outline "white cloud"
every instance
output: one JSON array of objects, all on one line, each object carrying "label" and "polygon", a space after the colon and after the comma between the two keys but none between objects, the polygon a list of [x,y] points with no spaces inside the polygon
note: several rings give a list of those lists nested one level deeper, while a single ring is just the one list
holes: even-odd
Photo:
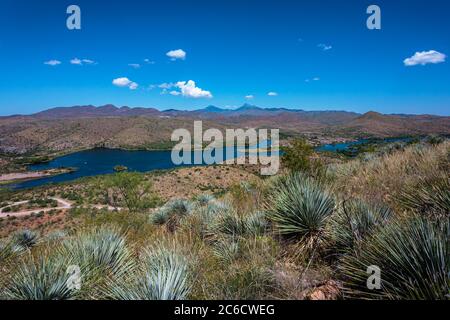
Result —
[{"label": "white cloud", "polygon": [[92,60],[88,59],[82,59],[82,62],[86,64],[96,64],[96,62]]},{"label": "white cloud", "polygon": [[174,91],[170,91],[169,94],[175,96],[177,96],[181,94],[181,92],[173,90]]},{"label": "white cloud", "polygon": [[195,81],[191,80],[187,81],[183,81],[177,82],[175,86],[180,89],[181,93],[184,97],[193,98],[211,98],[213,97],[210,91],[207,91],[197,87]]},{"label": "white cloud", "polygon": [[134,90],[138,88],[138,84],[137,83],[132,81],[126,77],[120,77],[122,78],[117,78],[112,81],[113,85],[120,87],[127,87],[131,90]]},{"label": "white cloud", "polygon": [[270,92],[266,95],[271,96],[278,96],[278,93],[276,92]]},{"label": "white cloud", "polygon": [[84,64],[91,65],[96,64],[96,62],[92,60],[88,59],[82,59],[74,58],[70,60],[70,63],[74,65],[80,65],[80,66]]},{"label": "white cloud", "polygon": [[163,83],[157,86],[160,88],[163,89],[170,89],[176,86],[176,84],[174,83]]},{"label": "white cloud", "polygon": [[133,68],[137,69],[141,67],[141,65],[136,63],[131,63],[127,65]]},{"label": "white cloud", "polygon": [[246,99],[250,100],[254,98],[254,95],[248,95],[244,97],[246,98],[244,99]]},{"label": "white cloud", "polygon": [[318,47],[322,49],[323,51],[327,51],[332,49],[332,46],[330,45],[325,44],[321,43],[322,44],[318,44]]},{"label": "white cloud", "polygon": [[321,79],[319,77],[315,77],[311,80],[315,81],[319,81]]},{"label": "white cloud", "polygon": [[57,60],[50,60],[43,63],[46,65],[55,66],[62,64],[61,63],[61,61]]},{"label": "white cloud", "polygon": [[407,66],[425,65],[428,64],[436,64],[445,62],[446,56],[446,55],[441,53],[434,50],[429,50],[431,51],[427,51],[417,52],[411,57],[404,60],[404,65]]},{"label": "white cloud", "polygon": [[155,61],[153,61],[149,59],[144,59],[144,62],[147,64],[155,64]]},{"label": "white cloud", "polygon": [[76,58],[72,59],[70,61],[71,64],[78,65],[82,65],[82,61],[80,59]]},{"label": "white cloud", "polygon": [[185,51],[181,49],[176,49],[178,50],[172,50],[166,53],[166,55],[174,61],[175,60],[180,59],[184,60],[186,57],[186,53]]}]

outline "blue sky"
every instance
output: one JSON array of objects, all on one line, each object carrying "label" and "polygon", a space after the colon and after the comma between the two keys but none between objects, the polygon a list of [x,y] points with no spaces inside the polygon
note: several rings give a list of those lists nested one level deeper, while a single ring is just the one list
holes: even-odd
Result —
[{"label": "blue sky", "polygon": [[[111,103],[118,105],[186,109],[192,109],[213,105],[224,107],[239,106],[246,102],[265,107],[301,108],[307,110],[348,110],[362,113],[371,110],[387,113],[422,113],[450,115],[450,68],[448,58],[450,54],[450,2],[445,0],[345,1],[299,0],[295,1],[241,0],[144,1],[140,0],[114,1],[98,0],[44,1],[2,0],[0,6],[0,115],[26,114],[53,107],[91,104],[100,105]],[[366,9],[372,3],[381,7],[382,30],[366,29]],[[66,7],[76,3],[81,9],[81,30],[69,31],[66,26]],[[404,65],[407,58],[413,60],[413,66]],[[166,54],[174,50],[172,58]]]}]

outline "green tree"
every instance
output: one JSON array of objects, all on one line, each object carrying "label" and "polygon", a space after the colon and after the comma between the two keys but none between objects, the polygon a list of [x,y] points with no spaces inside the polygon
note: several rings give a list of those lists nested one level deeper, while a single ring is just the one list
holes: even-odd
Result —
[{"label": "green tree", "polygon": [[313,159],[314,151],[313,147],[304,139],[296,139],[291,142],[290,146],[285,147],[282,149],[283,153],[282,158],[282,164],[292,172],[301,172],[305,173],[310,176],[317,178],[323,177],[325,173],[325,167],[320,159]]},{"label": "green tree", "polygon": [[109,204],[115,207],[125,207],[131,212],[136,212],[140,210],[149,208],[155,205],[159,200],[157,196],[153,193],[152,184],[145,179],[144,175],[134,172],[120,172],[112,175],[108,176],[104,182],[105,186],[108,191],[108,200]]},{"label": "green tree", "polygon": [[283,148],[282,162],[285,167],[292,171],[297,172],[309,172],[311,169],[311,163],[310,158],[313,153],[313,148],[309,145],[305,139],[296,139],[288,146]]}]

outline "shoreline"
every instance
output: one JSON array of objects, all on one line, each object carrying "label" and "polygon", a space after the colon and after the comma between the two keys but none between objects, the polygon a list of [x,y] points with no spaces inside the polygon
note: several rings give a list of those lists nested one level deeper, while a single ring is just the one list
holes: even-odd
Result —
[{"label": "shoreline", "polygon": [[0,174],[0,185],[4,185],[16,182],[38,179],[46,177],[54,176],[67,173],[73,172],[77,169],[71,168],[59,168],[57,169],[51,169],[47,170],[37,171],[18,172],[12,173]]}]

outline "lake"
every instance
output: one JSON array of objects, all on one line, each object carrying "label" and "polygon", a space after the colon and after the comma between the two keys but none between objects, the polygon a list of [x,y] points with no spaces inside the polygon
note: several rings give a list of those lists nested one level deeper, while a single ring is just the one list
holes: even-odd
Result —
[{"label": "lake", "polygon": [[[30,165],[28,169],[34,171],[45,170],[55,168],[67,167],[75,168],[76,171],[59,175],[3,185],[12,189],[22,189],[35,187],[51,183],[57,183],[71,181],[79,178],[114,173],[114,166],[121,165],[127,167],[129,171],[146,172],[156,170],[170,169],[180,166],[174,164],[171,159],[171,151],[133,151],[114,149],[98,148],[74,153],[59,157],[45,163]],[[235,147],[232,151],[232,157],[239,157],[244,155],[242,147]],[[224,148],[224,158],[229,159],[226,155],[229,148]],[[267,142],[259,145],[262,148],[267,147]],[[199,152],[191,152],[191,159],[193,159],[194,154]],[[256,146],[248,148],[251,150],[256,148]],[[189,166],[184,164],[181,166]]]},{"label": "lake", "polygon": [[[114,173],[114,166],[121,165],[125,166],[131,171],[146,172],[156,170],[171,169],[179,166],[173,164],[171,157],[171,151],[131,151],[116,149],[98,148],[74,153],[53,159],[49,162],[29,166],[29,170],[37,171],[55,168],[67,167],[76,168],[76,171],[59,175],[9,184],[4,186],[14,189],[21,189],[30,188],[52,183],[68,182],[79,178]],[[337,152],[347,150],[355,145],[362,144],[371,140],[363,139],[353,142],[323,145],[315,149],[318,151],[326,151]],[[394,138],[381,140],[385,142],[406,141],[411,138]],[[233,156],[243,156],[242,147],[234,148]],[[267,142],[259,145],[259,147],[263,148],[267,147]],[[224,152],[225,160],[226,158],[226,148]],[[250,150],[257,148],[251,147]]]}]

